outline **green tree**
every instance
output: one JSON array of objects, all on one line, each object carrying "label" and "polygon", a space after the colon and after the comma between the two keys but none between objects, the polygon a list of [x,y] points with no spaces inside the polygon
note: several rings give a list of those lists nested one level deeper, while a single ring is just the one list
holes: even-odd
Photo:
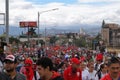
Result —
[{"label": "green tree", "polygon": [[34,36],[36,36],[36,32],[34,31],[37,29],[31,28],[30,28],[28,32],[29,35],[33,37]]},{"label": "green tree", "polygon": [[59,39],[55,36],[54,36],[50,38],[50,44],[55,44],[55,42]]},{"label": "green tree", "polygon": [[99,32],[95,38],[95,40],[99,41],[103,39],[101,39],[101,34]]},{"label": "green tree", "polygon": [[39,42],[41,45],[45,45],[45,41],[41,40],[39,40]]},{"label": "green tree", "polygon": [[9,38],[9,43],[12,44],[14,42],[18,44],[19,42],[20,44],[20,40],[16,38],[14,38],[13,36]]},{"label": "green tree", "polygon": [[85,38],[80,38],[78,39],[74,39],[73,42],[76,46],[81,47],[86,47],[86,42]]}]

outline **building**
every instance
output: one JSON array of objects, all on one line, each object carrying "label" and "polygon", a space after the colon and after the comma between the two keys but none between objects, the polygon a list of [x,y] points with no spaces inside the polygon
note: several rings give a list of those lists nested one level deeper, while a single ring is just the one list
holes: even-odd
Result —
[{"label": "building", "polygon": [[105,42],[106,46],[116,47],[120,47],[120,25],[115,23],[105,23],[105,21],[103,20],[101,32],[102,40]]},{"label": "building", "polygon": [[86,34],[83,28],[80,28],[79,35],[86,35]]}]

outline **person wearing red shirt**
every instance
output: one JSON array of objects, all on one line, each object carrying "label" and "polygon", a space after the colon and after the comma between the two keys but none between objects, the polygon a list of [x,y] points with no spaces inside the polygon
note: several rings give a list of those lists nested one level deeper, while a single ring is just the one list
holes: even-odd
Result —
[{"label": "person wearing red shirt", "polygon": [[118,58],[114,57],[112,57],[108,62],[108,74],[106,75],[102,78],[99,80],[120,80],[120,62]]},{"label": "person wearing red shirt", "polygon": [[64,80],[82,80],[82,72],[80,68],[79,69],[80,65],[80,61],[76,58],[72,58],[71,61],[71,66],[70,66],[66,69],[65,70],[63,76],[64,76]]}]

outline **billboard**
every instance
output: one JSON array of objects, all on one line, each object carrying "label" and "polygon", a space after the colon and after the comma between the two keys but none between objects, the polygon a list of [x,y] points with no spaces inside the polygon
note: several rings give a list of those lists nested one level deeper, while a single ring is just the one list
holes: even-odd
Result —
[{"label": "billboard", "polygon": [[19,22],[19,24],[21,28],[32,27],[37,27],[37,22],[35,21],[23,21]]},{"label": "billboard", "polygon": [[0,13],[0,25],[5,25],[5,13]]}]

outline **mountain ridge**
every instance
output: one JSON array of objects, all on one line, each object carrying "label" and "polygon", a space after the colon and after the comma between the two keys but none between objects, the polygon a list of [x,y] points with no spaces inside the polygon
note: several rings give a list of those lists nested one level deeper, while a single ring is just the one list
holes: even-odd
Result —
[{"label": "mountain ridge", "polygon": [[[90,28],[86,27],[88,28],[84,27],[77,27],[79,28],[67,28],[63,29],[62,27],[62,29],[58,28],[52,28],[39,29],[40,34],[44,34],[45,33],[45,29],[46,29],[46,33],[48,34],[50,33],[55,34],[60,33],[67,33],[72,32],[79,33],[80,29],[81,28],[85,31],[86,34],[91,34],[89,35],[95,34],[93,35],[100,33],[101,28],[99,27],[88,27]],[[13,27],[9,27],[9,35],[12,36],[18,36],[23,33],[25,33],[29,30],[26,28],[15,27],[11,26]],[[6,31],[5,27],[0,27],[0,34],[2,34]],[[36,33],[38,33],[38,28],[36,28]],[[48,32],[49,32],[49,33],[48,33]]]}]

